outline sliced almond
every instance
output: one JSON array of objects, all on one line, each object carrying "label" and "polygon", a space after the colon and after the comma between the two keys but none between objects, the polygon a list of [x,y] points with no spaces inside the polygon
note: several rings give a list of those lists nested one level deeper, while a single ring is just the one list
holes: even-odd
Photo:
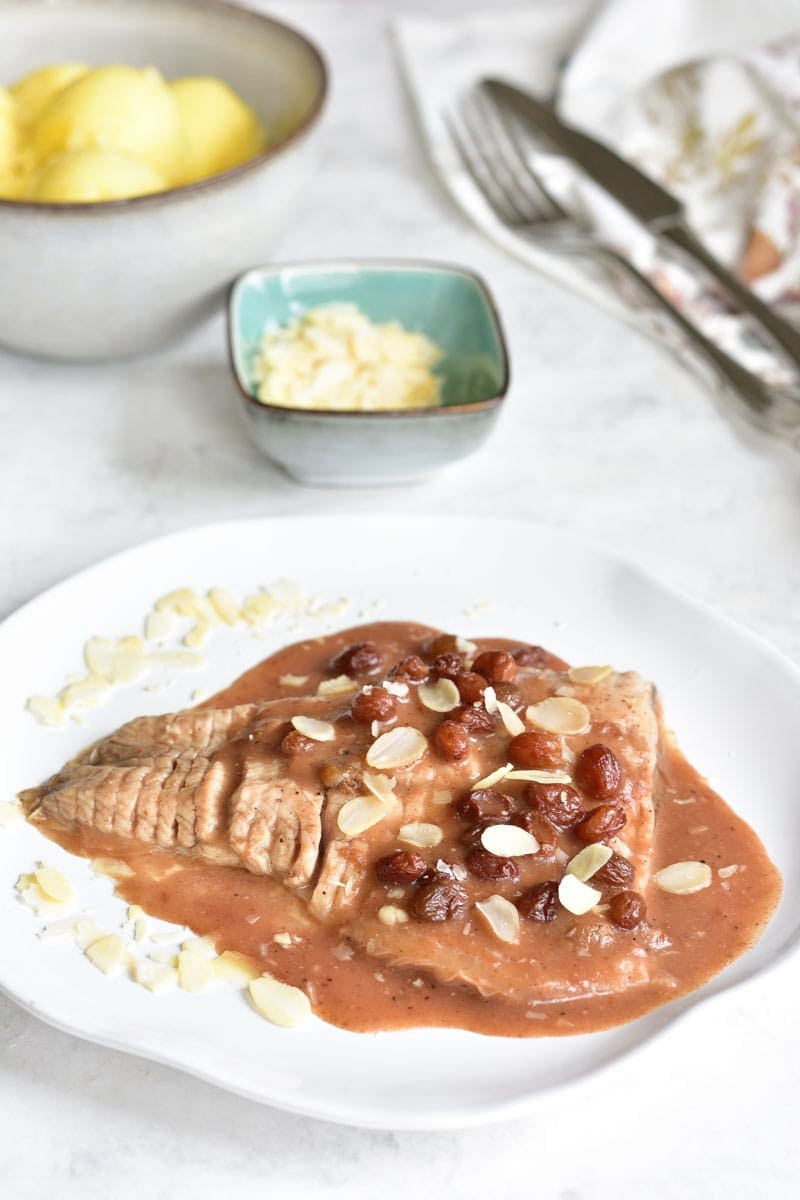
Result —
[{"label": "sliced almond", "polygon": [[190,648],[199,648],[205,645],[208,641],[211,635],[212,627],[208,622],[202,621],[198,621],[191,630],[187,632],[183,639],[183,644]]},{"label": "sliced almond", "polygon": [[591,684],[598,682],[606,677],[613,672],[613,667],[609,665],[597,665],[591,666],[573,667],[569,669],[568,676],[572,682]]},{"label": "sliced almond", "polygon": [[23,814],[22,809],[18,801],[0,801],[0,829],[10,829],[23,821]]},{"label": "sliced almond", "polygon": [[540,843],[532,834],[519,826],[508,824],[497,824],[486,827],[481,834],[481,845],[489,852],[500,857],[515,857],[536,854],[540,848]]},{"label": "sliced almond", "polygon": [[409,915],[406,910],[395,905],[384,905],[378,910],[377,917],[382,924],[389,926],[405,923],[409,921]]},{"label": "sliced almond", "polygon": [[398,833],[398,840],[407,844],[423,848],[430,848],[436,846],[442,841],[443,835],[441,828],[436,824],[421,822],[412,822],[401,827]]},{"label": "sliced almond", "polygon": [[502,701],[497,701],[496,706],[506,731],[513,737],[521,733],[525,732],[525,726],[523,722],[514,710],[506,703]]},{"label": "sliced almond", "polygon": [[528,722],[548,732],[565,735],[581,734],[590,728],[591,719],[589,709],[580,701],[569,697],[553,696],[525,708],[525,717]]},{"label": "sliced almond", "polygon": [[175,590],[163,596],[156,601],[155,606],[156,611],[169,610],[178,611],[192,605],[199,598],[197,593],[192,588],[184,587]]},{"label": "sliced almond", "polygon": [[76,938],[76,923],[74,917],[68,917],[48,922],[36,935],[41,942],[74,942]]},{"label": "sliced almond", "polygon": [[484,706],[486,710],[490,715],[494,715],[497,711],[498,706],[498,702],[495,689],[490,685],[484,690],[483,697]]},{"label": "sliced almond", "polygon": [[431,802],[437,806],[443,806],[451,803],[453,796],[452,790],[444,789],[436,789],[431,796]]},{"label": "sliced almond", "polygon": [[571,776],[566,772],[559,770],[533,769],[527,770],[512,770],[506,775],[510,781],[522,781],[552,784],[569,785],[572,781]]},{"label": "sliced almond", "polygon": [[417,694],[422,704],[427,708],[433,711],[443,713],[451,711],[461,703],[460,694],[456,685],[451,679],[441,678],[434,683],[430,684],[421,683],[417,690]]},{"label": "sliced almond", "polygon": [[126,961],[127,954],[125,945],[122,939],[114,934],[108,934],[90,943],[85,950],[85,954],[95,967],[106,974],[111,974],[118,970]]},{"label": "sliced almond", "polygon": [[584,883],[589,879],[609,861],[613,852],[610,847],[601,843],[594,843],[586,846],[573,857],[566,866],[566,872],[574,876]]},{"label": "sliced almond", "polygon": [[409,685],[401,681],[391,680],[385,680],[381,685],[383,689],[398,698],[402,699],[409,695]]},{"label": "sliced almond", "polygon": [[368,830],[384,819],[390,810],[388,806],[373,795],[355,797],[344,804],[338,813],[337,822],[340,831],[348,838],[353,838]]},{"label": "sliced almond", "polygon": [[417,761],[427,750],[427,740],[421,732],[412,726],[399,726],[387,731],[378,737],[367,753],[366,760],[369,765],[380,770],[399,768]]},{"label": "sliced almond", "polygon": [[594,908],[601,899],[601,892],[581,881],[575,874],[570,873],[564,875],[559,884],[558,891],[559,901],[565,909],[575,915],[582,915]]},{"label": "sliced almond", "polygon": [[656,872],[654,876],[654,881],[661,890],[676,895],[686,895],[694,893],[709,887],[712,881],[712,874],[711,869],[706,863],[699,861],[681,861],[670,865]]},{"label": "sliced almond", "polygon": [[336,732],[335,727],[329,722],[306,716],[300,715],[291,718],[291,723],[298,732],[314,741],[325,742],[334,740]]},{"label": "sliced almond", "polygon": [[458,635],[455,640],[455,648],[458,653],[467,657],[472,657],[476,654],[478,649],[477,644]]},{"label": "sliced almond", "polygon": [[284,948],[291,948],[292,944],[292,939],[291,934],[287,931],[281,931],[274,934],[272,939],[274,943]]},{"label": "sliced almond", "polygon": [[184,940],[181,944],[181,950],[197,954],[206,957],[216,956],[216,947],[213,939],[208,936],[203,937],[190,937]]},{"label": "sliced almond", "polygon": [[34,874],[34,879],[46,896],[51,900],[59,904],[67,905],[74,901],[74,891],[71,883],[57,868],[42,862]]},{"label": "sliced almond", "polygon": [[111,877],[119,881],[133,876],[134,872],[132,868],[122,860],[104,856],[91,859],[91,867],[94,872]]},{"label": "sliced almond", "polygon": [[174,989],[178,981],[178,972],[174,966],[151,961],[147,960],[133,960],[130,965],[130,975],[133,980],[153,993],[158,994]]},{"label": "sliced almond", "polygon": [[395,800],[394,789],[396,785],[395,778],[380,774],[364,772],[362,778],[364,784],[370,793],[385,805],[391,806]]},{"label": "sliced almond", "polygon": [[191,950],[182,950],[177,957],[178,981],[181,988],[186,991],[194,993],[204,991],[212,985],[216,978],[216,974],[212,961],[203,955]]},{"label": "sliced almond", "polygon": [[511,944],[518,944],[520,931],[520,918],[518,910],[511,902],[501,895],[493,894],[487,900],[477,903],[476,907],[488,924],[492,931],[499,940]]},{"label": "sliced almond", "polygon": [[59,700],[51,697],[40,695],[35,695],[28,698],[26,708],[40,724],[55,726],[63,724],[67,717],[66,706]]},{"label": "sliced almond", "polygon": [[341,674],[334,678],[321,681],[317,689],[317,694],[322,696],[339,695],[348,693],[354,690],[358,685],[354,680],[345,674]]},{"label": "sliced almond", "polygon": [[67,707],[93,707],[99,705],[108,695],[111,689],[111,684],[108,678],[94,674],[90,674],[79,680],[66,686],[59,694],[60,701]]},{"label": "sliced almond", "polygon": [[104,936],[104,932],[91,915],[87,914],[82,914],[75,918],[75,938],[78,945],[82,950],[86,950],[89,946],[99,940]]},{"label": "sliced almond", "polygon": [[216,977],[236,986],[244,986],[260,975],[260,970],[246,955],[233,951],[224,951],[220,956],[213,960],[213,967]]},{"label": "sliced almond", "polygon": [[274,1024],[285,1027],[295,1027],[311,1015],[311,1004],[305,993],[298,988],[282,983],[266,974],[248,983],[248,991],[253,1006],[260,1015]]},{"label": "sliced almond", "polygon": [[175,617],[171,610],[164,609],[159,611],[154,610],[147,615],[144,625],[144,635],[147,641],[163,641],[171,636],[175,627]]},{"label": "sliced almond", "polygon": [[493,772],[479,780],[472,783],[471,788],[474,790],[490,788],[512,774],[513,770],[513,765],[508,763]]},{"label": "sliced almond", "polygon": [[241,619],[241,611],[238,601],[231,591],[222,587],[212,587],[208,593],[208,598],[218,618],[224,623],[230,625],[236,625]]},{"label": "sliced almond", "polygon": [[293,674],[284,674],[277,682],[284,688],[302,688],[303,684],[308,683],[308,676],[293,676]]}]

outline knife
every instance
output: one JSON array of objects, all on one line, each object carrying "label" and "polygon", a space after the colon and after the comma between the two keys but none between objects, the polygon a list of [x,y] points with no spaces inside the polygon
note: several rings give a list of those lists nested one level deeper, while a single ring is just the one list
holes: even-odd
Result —
[{"label": "knife", "polygon": [[677,198],[608,146],[561,120],[550,105],[501,80],[485,79],[480,84],[481,90],[500,108],[513,113],[531,130],[571,160],[630,213],[658,239],[669,243],[713,275],[748,314],[757,320],[791,358],[795,365],[800,365],[800,333],[714,257],[693,234],[686,223],[683,206]]}]

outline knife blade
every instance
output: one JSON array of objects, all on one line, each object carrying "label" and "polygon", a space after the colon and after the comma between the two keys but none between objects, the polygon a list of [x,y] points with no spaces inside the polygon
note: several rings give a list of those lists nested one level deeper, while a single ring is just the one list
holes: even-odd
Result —
[{"label": "knife blade", "polygon": [[679,199],[610,147],[562,120],[549,105],[503,80],[485,79],[480,84],[481,91],[499,108],[515,115],[527,129],[568,158],[619,203],[660,241],[666,241],[692,262],[701,266],[714,277],[737,302],[789,356],[795,366],[800,365],[800,332],[766,304],[749,288],[712,255],[690,230],[685,220],[683,206]]}]

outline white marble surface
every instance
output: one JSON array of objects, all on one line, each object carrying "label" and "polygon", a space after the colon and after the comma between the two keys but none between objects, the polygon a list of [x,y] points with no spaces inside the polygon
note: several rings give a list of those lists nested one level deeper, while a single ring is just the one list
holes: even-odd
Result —
[{"label": "white marble surface", "polygon": [[[215,518],[317,511],[479,512],[523,516],[602,541],[757,631],[800,662],[800,461],[736,431],[697,384],[649,343],[500,254],[469,228],[442,195],[421,154],[386,36],[386,19],[405,5],[364,0],[320,0],[281,8],[316,36],[330,55],[335,82],[325,130],[324,189],[308,198],[274,257],[409,255],[465,262],[481,271],[495,290],[508,330],[514,382],[500,427],[481,456],[412,491],[300,490],[256,454],[237,421],[219,316],[170,353],[112,367],[60,367],[0,353],[0,615],[82,566],[149,537]],[[386,1134],[339,1129],[272,1112],[160,1067],[96,1048],[55,1032],[0,998],[0,1195],[31,1200],[50,1194],[84,1199],[234,1194],[366,1197],[484,1195],[562,1200],[604,1200],[621,1196],[766,1198],[795,1196],[800,1167],[795,1125],[800,1058],[796,1006],[800,961],[699,1009],[662,1041],[589,1089],[561,1098],[535,1119],[462,1134]]]}]

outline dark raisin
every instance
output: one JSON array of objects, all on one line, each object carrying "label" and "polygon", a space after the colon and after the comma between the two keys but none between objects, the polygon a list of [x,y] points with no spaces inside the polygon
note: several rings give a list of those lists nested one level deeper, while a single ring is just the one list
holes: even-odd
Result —
[{"label": "dark raisin", "polygon": [[315,748],[315,744],[313,740],[300,733],[293,729],[286,734],[281,743],[281,747],[284,753],[289,756],[307,752]]},{"label": "dark raisin", "polygon": [[399,850],[377,860],[375,866],[376,874],[380,882],[389,886],[410,884],[416,882],[424,875],[428,868],[426,860],[413,850]]},{"label": "dark raisin", "polygon": [[586,811],[580,796],[573,788],[562,784],[548,784],[533,782],[528,785],[526,796],[531,808],[558,829],[566,829],[575,825],[585,817]]},{"label": "dark raisin", "polygon": [[354,720],[361,724],[369,725],[374,721],[384,722],[395,716],[397,705],[397,700],[392,694],[380,687],[373,687],[370,691],[362,692],[353,703],[351,714]]},{"label": "dark raisin", "polygon": [[487,788],[472,791],[460,798],[455,807],[456,814],[464,820],[483,823],[502,822],[509,820],[514,810],[513,802],[510,797],[494,789]]},{"label": "dark raisin", "polygon": [[626,823],[626,814],[618,805],[602,804],[590,811],[575,828],[574,832],[579,839],[586,844],[606,841],[620,831]]},{"label": "dark raisin", "polygon": [[513,656],[519,667],[523,667],[542,668],[546,667],[550,656],[541,646],[527,645],[519,648],[513,652]]},{"label": "dark raisin", "polygon": [[515,766],[525,769],[538,769],[555,767],[561,763],[563,755],[560,739],[555,735],[543,732],[526,731],[515,736],[510,743],[508,749],[509,758]]},{"label": "dark raisin", "polygon": [[624,890],[615,894],[610,900],[608,914],[611,921],[619,927],[628,930],[632,930],[644,920],[646,913],[646,905],[642,896],[632,890]]},{"label": "dark raisin", "polygon": [[488,684],[485,677],[475,672],[464,671],[455,678],[461,700],[467,704],[473,704],[481,700]]},{"label": "dark raisin", "polygon": [[546,853],[554,851],[557,845],[558,836],[554,827],[545,819],[533,812],[528,811],[516,813],[512,818],[512,823],[524,828],[536,838],[540,845],[541,850]]},{"label": "dark raisin", "polygon": [[509,705],[515,712],[519,712],[525,705],[525,701],[518,689],[507,683],[499,683],[494,685],[497,700],[501,701]]},{"label": "dark raisin", "polygon": [[474,671],[482,675],[492,684],[514,681],[517,673],[517,664],[512,656],[508,652],[500,650],[488,650],[480,654],[475,660],[473,667]]},{"label": "dark raisin", "polygon": [[495,725],[495,719],[483,709],[467,705],[454,710],[449,715],[450,719],[456,720],[461,725],[473,736],[480,736],[493,732]]},{"label": "dark raisin", "polygon": [[550,922],[556,919],[558,912],[558,883],[553,880],[535,885],[521,896],[517,901],[517,906],[521,918],[541,922]]},{"label": "dark raisin", "polygon": [[432,672],[435,677],[456,680],[464,669],[464,661],[458,654],[452,653],[438,655],[434,660],[432,666]]},{"label": "dark raisin", "polygon": [[415,917],[422,921],[439,922],[462,917],[467,913],[469,906],[468,895],[464,888],[453,880],[441,880],[421,885],[414,898],[412,911]]},{"label": "dark raisin", "polygon": [[414,682],[422,682],[427,676],[430,670],[421,657],[417,655],[410,655],[399,661],[389,674],[393,677],[410,680]]},{"label": "dark raisin", "polygon": [[378,646],[374,643],[367,641],[353,644],[342,650],[331,662],[331,669],[337,674],[345,674],[354,678],[366,676],[372,676],[380,672],[382,664],[382,655]]},{"label": "dark raisin", "polygon": [[621,888],[627,888],[634,879],[634,869],[629,861],[617,853],[613,853],[611,857],[605,865],[593,874],[591,880],[592,886],[598,887],[602,889]]},{"label": "dark raisin", "polygon": [[433,659],[440,655],[457,652],[457,638],[455,635],[443,633],[436,636],[425,646],[424,651],[428,658]]},{"label": "dark raisin", "polygon": [[573,772],[575,781],[582,792],[592,798],[600,800],[609,800],[618,794],[622,780],[622,770],[616,755],[607,747],[601,744],[594,744],[584,749],[579,755]]},{"label": "dark raisin", "polygon": [[433,738],[436,748],[443,757],[451,761],[458,761],[466,757],[470,748],[469,735],[464,727],[452,720],[441,721],[434,731]]},{"label": "dark raisin", "polygon": [[465,864],[470,873],[482,879],[495,881],[514,882],[518,881],[520,876],[519,867],[513,859],[494,855],[481,846],[470,851],[465,860]]}]

